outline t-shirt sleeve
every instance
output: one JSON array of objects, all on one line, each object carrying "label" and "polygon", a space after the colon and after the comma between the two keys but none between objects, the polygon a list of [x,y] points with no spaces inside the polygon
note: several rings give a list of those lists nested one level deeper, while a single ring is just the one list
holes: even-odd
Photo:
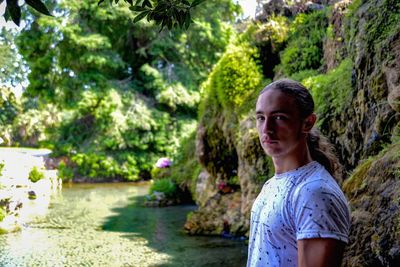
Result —
[{"label": "t-shirt sleeve", "polygon": [[296,228],[296,239],[323,238],[333,238],[348,243],[348,239],[350,224],[350,216],[347,201],[343,193],[337,184],[328,182],[324,180],[316,180],[301,185],[294,193],[293,197],[292,214],[294,214],[294,224]]}]

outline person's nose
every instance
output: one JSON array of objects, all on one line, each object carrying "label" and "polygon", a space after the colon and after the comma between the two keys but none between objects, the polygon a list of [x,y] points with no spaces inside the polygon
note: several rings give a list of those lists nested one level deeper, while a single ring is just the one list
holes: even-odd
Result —
[{"label": "person's nose", "polygon": [[273,121],[271,119],[267,118],[266,118],[264,122],[263,129],[263,133],[267,134],[268,133],[272,133],[273,131]]}]

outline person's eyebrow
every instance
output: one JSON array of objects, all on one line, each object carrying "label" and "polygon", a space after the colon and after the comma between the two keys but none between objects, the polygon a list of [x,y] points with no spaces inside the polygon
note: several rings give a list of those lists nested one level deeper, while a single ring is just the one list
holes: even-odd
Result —
[{"label": "person's eyebrow", "polygon": [[[274,114],[279,113],[287,114],[290,113],[285,110],[276,110],[271,112],[270,113],[270,114]],[[256,110],[256,115],[260,114],[264,114],[265,113],[259,110],[257,112]]]}]

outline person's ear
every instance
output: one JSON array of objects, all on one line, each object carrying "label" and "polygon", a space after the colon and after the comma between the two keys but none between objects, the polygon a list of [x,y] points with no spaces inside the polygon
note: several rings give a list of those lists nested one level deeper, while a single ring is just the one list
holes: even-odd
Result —
[{"label": "person's ear", "polygon": [[303,125],[303,132],[305,133],[309,133],[313,127],[317,119],[317,117],[315,113],[312,113],[304,120]]}]

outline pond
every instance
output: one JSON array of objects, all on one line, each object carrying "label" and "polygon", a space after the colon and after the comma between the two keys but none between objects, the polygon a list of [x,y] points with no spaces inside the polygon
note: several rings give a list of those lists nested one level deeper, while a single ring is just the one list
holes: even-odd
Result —
[{"label": "pond", "polygon": [[79,184],[75,185],[65,185],[62,191],[52,199],[48,213],[45,217],[38,218],[24,226],[20,232],[0,235],[0,266],[117,266],[245,266],[247,251],[244,241],[224,239],[219,237],[188,236],[183,233],[182,229],[187,213],[195,209],[194,205],[176,206],[161,208],[150,208],[142,206],[144,196],[148,190],[148,184]]}]

